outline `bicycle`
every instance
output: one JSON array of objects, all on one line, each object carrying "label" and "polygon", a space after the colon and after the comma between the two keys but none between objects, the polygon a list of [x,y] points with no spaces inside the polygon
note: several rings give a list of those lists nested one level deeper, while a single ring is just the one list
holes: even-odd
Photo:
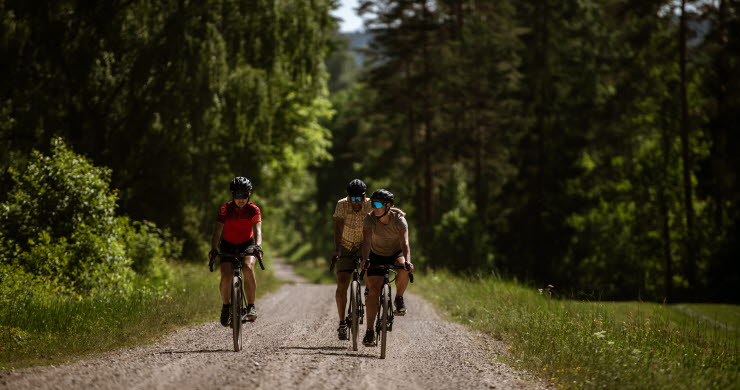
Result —
[{"label": "bicycle", "polygon": [[[255,256],[259,263],[261,269],[264,270],[265,268],[262,262],[262,253],[258,248],[250,247],[245,252],[236,254],[219,253],[213,258],[220,257],[221,262],[228,261],[233,264],[234,272],[231,287],[231,325],[233,332],[234,350],[238,353],[242,348],[242,316],[247,313],[246,308],[244,286],[242,274],[243,259],[247,256]],[[210,271],[213,272],[213,268],[215,261],[211,260],[209,264]]]},{"label": "bicycle", "polygon": [[[376,333],[376,340],[380,340],[381,348],[381,353],[380,358],[384,359],[386,355],[387,336],[387,332],[392,331],[393,319],[394,320],[391,282],[395,281],[397,274],[395,269],[410,269],[410,263],[406,262],[403,265],[385,264],[370,267],[384,271],[384,277],[380,295],[375,329]],[[413,273],[409,272],[409,280],[412,284],[414,280]],[[365,270],[359,275],[361,280]],[[393,279],[390,278],[390,273],[394,274]]]},{"label": "bicycle", "polygon": [[[360,277],[360,271],[361,257],[356,255],[352,255],[349,257],[354,257],[354,268],[352,272],[352,280],[350,286],[350,295],[348,311],[346,317],[350,322],[349,329],[351,334],[353,351],[358,351],[358,345],[357,340],[359,332],[359,325],[364,323],[364,305],[362,301]],[[336,256],[333,260],[329,270],[333,270],[336,261],[341,256]]]}]

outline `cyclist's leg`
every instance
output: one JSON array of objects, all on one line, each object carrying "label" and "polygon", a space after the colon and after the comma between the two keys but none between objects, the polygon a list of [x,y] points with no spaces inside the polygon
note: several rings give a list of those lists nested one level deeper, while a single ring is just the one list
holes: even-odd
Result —
[{"label": "cyclist's leg", "polygon": [[221,278],[220,285],[220,291],[223,304],[229,304],[231,300],[231,286],[233,275],[233,263],[226,261],[222,261],[220,265]]},{"label": "cyclist's leg", "polygon": [[246,297],[248,305],[253,305],[255,301],[256,291],[256,280],[254,272],[254,268],[256,260],[256,257],[252,256],[246,256],[244,259],[242,271],[243,275]]},{"label": "cyclist's leg", "polygon": [[351,272],[339,271],[336,274],[337,286],[335,294],[335,298],[339,315],[340,321],[345,320],[346,309],[347,301],[347,292],[351,279]]},{"label": "cyclist's leg", "polygon": [[[402,297],[408,285],[409,281],[409,272],[405,269],[396,269],[397,275],[395,282],[396,288],[396,296]],[[395,264],[400,266],[404,265],[405,257],[401,256],[396,259]]]},{"label": "cyclist's leg", "polygon": [[368,329],[373,329],[375,322],[375,318],[377,314],[380,291],[382,286],[384,277],[382,276],[367,276],[366,288],[369,289],[368,297],[365,303],[366,309],[366,320]]}]

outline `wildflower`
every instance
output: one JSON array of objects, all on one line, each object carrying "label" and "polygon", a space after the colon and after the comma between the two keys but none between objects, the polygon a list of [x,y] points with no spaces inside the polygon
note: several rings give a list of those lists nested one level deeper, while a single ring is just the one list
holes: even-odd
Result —
[{"label": "wildflower", "polygon": [[606,331],[604,329],[603,331],[599,331],[594,333],[593,335],[598,338],[604,338],[605,336]]}]

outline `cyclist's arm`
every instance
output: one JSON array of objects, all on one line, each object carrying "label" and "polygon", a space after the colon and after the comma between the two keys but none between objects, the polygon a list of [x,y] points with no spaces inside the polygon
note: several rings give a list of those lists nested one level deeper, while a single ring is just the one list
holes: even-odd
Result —
[{"label": "cyclist's arm", "polygon": [[[405,259],[405,261],[410,263],[411,264],[411,258],[409,240],[408,233],[408,229],[404,229],[402,235],[401,245],[402,247],[402,253]],[[411,270],[412,272],[413,270],[413,265],[411,265]]]},{"label": "cyclist's arm", "polygon": [[342,241],[342,237],[345,220],[342,218],[334,217],[335,224],[334,241],[334,247],[335,255],[339,253],[341,247]]},{"label": "cyclist's arm", "polygon": [[224,228],[224,224],[220,222],[216,222],[215,225],[211,241],[211,249],[215,251],[218,251],[219,244],[223,233]]},{"label": "cyclist's arm", "polygon": [[253,224],[253,236],[254,234],[255,245],[260,245],[261,247],[262,239],[261,226],[261,222],[257,222]]},{"label": "cyclist's arm", "polygon": [[369,256],[370,252],[371,239],[372,235],[372,229],[365,224],[363,227],[363,239],[362,252],[361,267],[363,268],[366,266],[365,263]]}]

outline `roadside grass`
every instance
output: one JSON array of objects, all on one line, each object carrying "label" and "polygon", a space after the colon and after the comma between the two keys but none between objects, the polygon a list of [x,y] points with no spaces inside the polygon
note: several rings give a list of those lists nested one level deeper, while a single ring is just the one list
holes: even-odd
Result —
[{"label": "roadside grass", "polygon": [[[20,298],[7,307],[0,308],[0,369],[20,368],[29,366],[54,364],[120,348],[150,343],[181,327],[217,320],[220,312],[220,301],[218,291],[219,272],[210,273],[203,264],[171,263],[175,277],[164,295],[140,290],[129,296],[92,297],[80,300],[60,299],[41,302]],[[257,270],[258,295],[275,290],[280,284],[271,271]]]},{"label": "roadside grass", "polygon": [[740,366],[738,359],[740,307],[731,305],[693,304],[671,305],[637,302],[588,302],[563,299],[549,299],[547,292],[525,287],[490,275],[481,277],[459,277],[446,272],[436,271],[420,275],[412,289],[434,302],[440,310],[452,319],[487,333],[504,342],[510,354],[505,360],[509,363],[536,373],[557,388],[578,389],[740,389]]},{"label": "roadside grass", "polygon": [[292,260],[288,259],[289,264],[292,266],[295,273],[305,278],[309,283],[324,284],[332,284],[336,283],[336,278],[333,272],[329,272],[329,267],[328,260],[320,258],[316,258],[312,259],[308,259]]}]

